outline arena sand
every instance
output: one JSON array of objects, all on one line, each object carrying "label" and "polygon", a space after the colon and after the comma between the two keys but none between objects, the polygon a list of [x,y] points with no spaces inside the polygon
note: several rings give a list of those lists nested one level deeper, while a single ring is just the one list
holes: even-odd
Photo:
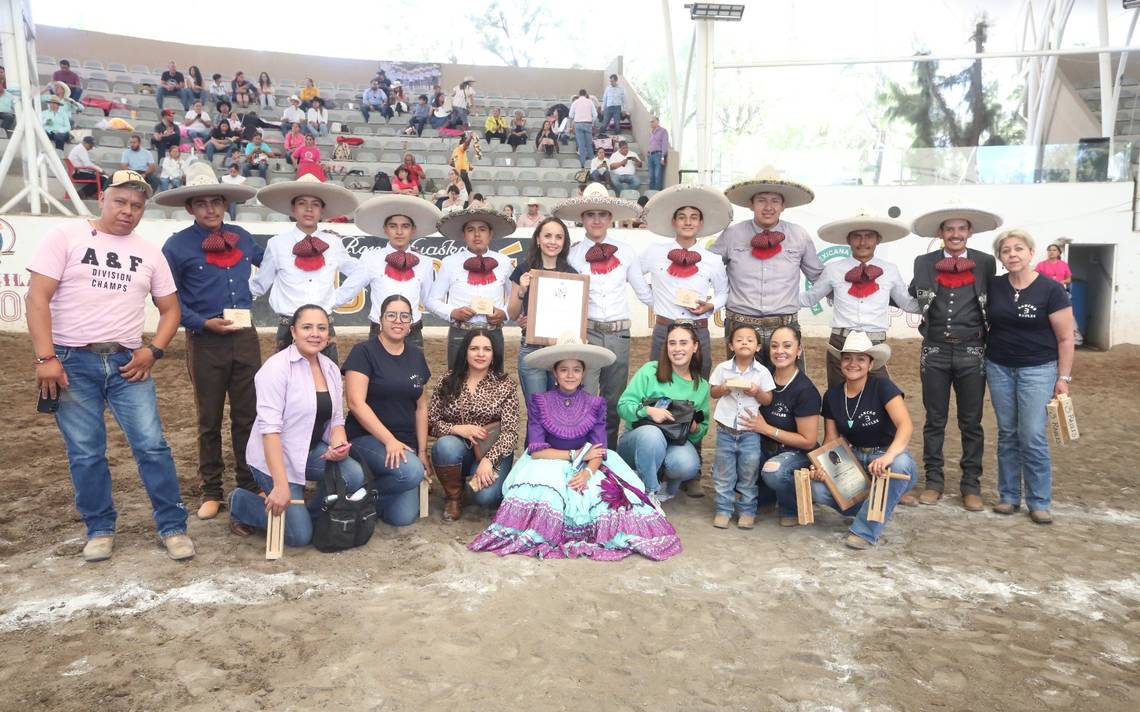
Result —
[{"label": "arena sand", "polygon": [[[455,710],[1011,710],[1034,709],[1131,710],[1140,708],[1140,517],[1133,450],[1140,425],[1138,347],[1078,353],[1073,391],[1083,433],[1080,442],[1055,451],[1055,526],[1034,526],[1025,515],[969,514],[959,507],[956,466],[949,467],[950,495],[935,507],[900,508],[878,548],[864,553],[843,549],[844,517],[818,509],[814,528],[780,529],[768,508],[753,531],[713,529],[711,498],[675,500],[665,506],[683,541],[684,553],[662,564],[634,558],[621,562],[547,561],[469,553],[464,547],[488,521],[470,507],[457,525],[440,525],[436,498],[431,518],[400,531],[381,525],[368,547],[337,555],[289,550],[279,562],[264,561],[262,540],[231,537],[223,519],[189,524],[200,554],[189,565],[170,562],[156,544],[149,508],[121,433],[112,425],[110,456],[120,520],[114,559],[88,566],[79,559],[83,529],[74,510],[62,442],[51,419],[35,413],[27,337],[0,336],[5,427],[0,528],[0,709],[25,710],[418,710],[430,707]],[[156,371],[161,409],[188,505],[196,508],[194,409],[180,336]],[[921,423],[916,341],[897,342],[891,372],[907,393],[911,414]],[[986,505],[995,498],[994,420],[987,408]],[[823,341],[811,340],[810,376],[822,384]],[[946,451],[950,463],[958,457],[957,430],[951,425]],[[429,363],[442,363],[443,341],[430,342]],[[646,360],[647,340],[638,339],[633,362]],[[517,340],[509,346],[507,361],[513,372]],[[920,458],[920,425],[910,445]],[[341,354],[360,337],[342,339]]]}]

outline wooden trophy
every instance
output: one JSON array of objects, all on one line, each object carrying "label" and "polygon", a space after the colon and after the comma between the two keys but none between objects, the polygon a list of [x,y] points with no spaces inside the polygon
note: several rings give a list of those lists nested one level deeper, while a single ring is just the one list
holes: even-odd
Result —
[{"label": "wooden trophy", "polygon": [[429,500],[430,484],[425,478],[420,484],[419,489],[419,518],[426,518],[429,514]]},{"label": "wooden trophy", "polygon": [[813,497],[811,488],[810,469],[803,468],[794,471],[794,477],[798,523],[802,526],[814,524]]},{"label": "wooden trophy", "polygon": [[285,518],[284,513],[280,514],[269,513],[268,517],[265,558],[268,560],[276,560],[282,557],[284,548]]},{"label": "wooden trophy", "polygon": [[867,520],[884,524],[886,517],[886,508],[889,491],[889,483],[891,479],[906,480],[911,479],[908,475],[892,472],[888,470],[882,475],[871,475],[870,491],[868,497]]}]

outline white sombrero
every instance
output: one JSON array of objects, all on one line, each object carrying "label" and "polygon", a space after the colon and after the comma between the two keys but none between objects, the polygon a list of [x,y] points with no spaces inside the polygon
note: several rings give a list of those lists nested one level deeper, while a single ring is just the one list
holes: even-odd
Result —
[{"label": "white sombrero", "polygon": [[206,196],[220,196],[228,202],[243,202],[255,196],[258,189],[242,184],[222,183],[216,178],[213,167],[208,163],[200,161],[193,164],[187,169],[185,186],[161,192],[153,199],[156,204],[170,207],[183,206],[195,197]]},{"label": "white sombrero", "polygon": [[815,196],[813,190],[806,185],[793,181],[782,179],[776,169],[772,166],[765,166],[756,178],[734,184],[724,191],[729,201],[736,205],[743,207],[751,207],[751,200],[756,194],[764,192],[778,193],[784,198],[784,208],[801,206],[812,202]]},{"label": "white sombrero", "polygon": [[828,223],[819,228],[818,233],[820,238],[827,242],[835,244],[847,244],[847,237],[852,232],[862,230],[869,230],[877,232],[880,236],[883,243],[900,239],[910,233],[909,227],[903,223],[892,219],[879,216],[868,210],[861,210],[852,217],[839,220]]},{"label": "white sombrero", "polygon": [[707,186],[678,184],[662,190],[650,198],[644,209],[645,221],[648,229],[656,234],[672,238],[677,234],[672,222],[675,211],[685,207],[692,207],[700,211],[703,221],[701,229],[697,232],[696,237],[703,237],[719,233],[731,223],[733,211],[731,204],[723,193]]},{"label": "white sombrero", "polygon": [[634,202],[610,196],[604,186],[599,183],[591,183],[583,191],[583,195],[564,200],[556,204],[552,211],[552,215],[566,221],[580,222],[582,213],[592,210],[609,211],[612,215],[614,221],[635,220],[642,212],[640,207]]},{"label": "white sombrero", "polygon": [[372,235],[379,236],[383,235],[385,222],[393,215],[402,215],[407,217],[414,223],[415,229],[413,239],[425,237],[435,232],[437,223],[441,217],[441,211],[433,204],[417,196],[398,194],[386,194],[370,198],[362,203],[356,210],[355,223],[362,230]]},{"label": "white sombrero", "polygon": [[939,230],[943,222],[950,219],[963,219],[969,221],[973,234],[988,232],[996,229],[1002,225],[1003,221],[1001,217],[995,213],[980,208],[962,205],[939,209],[928,212],[917,217],[912,224],[911,231],[918,236],[930,238],[940,237]]},{"label": "white sombrero", "polygon": [[559,337],[557,344],[542,348],[529,354],[523,359],[526,367],[547,370],[553,369],[560,362],[566,360],[577,360],[582,361],[586,369],[594,369],[612,365],[616,359],[615,354],[610,350],[600,346],[582,343],[579,336],[571,332],[566,332]]},{"label": "white sombrero", "polygon": [[890,346],[885,343],[875,345],[864,331],[852,331],[847,335],[842,348],[838,348],[828,345],[829,352],[838,357],[843,353],[863,353],[868,355],[872,358],[871,370],[887,365],[891,354]]},{"label": "white sombrero", "polygon": [[516,230],[516,222],[504,214],[491,208],[470,208],[449,213],[437,221],[436,229],[444,236],[458,241],[463,239],[463,229],[468,222],[479,221],[489,225],[492,232],[492,240],[508,236]]},{"label": "white sombrero", "polygon": [[292,202],[295,198],[303,196],[317,197],[323,201],[322,221],[333,217],[352,214],[358,206],[358,200],[352,192],[342,186],[323,182],[311,174],[307,174],[296,180],[277,183],[263,187],[257,193],[257,198],[261,204],[277,212],[288,215],[292,215]]}]

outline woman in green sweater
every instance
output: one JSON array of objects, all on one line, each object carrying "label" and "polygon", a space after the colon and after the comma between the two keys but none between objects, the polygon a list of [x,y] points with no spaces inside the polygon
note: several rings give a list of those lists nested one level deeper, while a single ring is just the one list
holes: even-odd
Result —
[{"label": "woman in green sweater", "polygon": [[[679,489],[682,482],[696,478],[700,472],[699,445],[707,430],[710,416],[709,405],[709,383],[701,377],[702,355],[697,333],[690,322],[675,322],[669,327],[664,345],[658,359],[647,363],[637,371],[618,402],[618,412],[626,428],[618,442],[618,452],[624,461],[632,465],[645,484],[647,492],[659,503],[672,498]],[[686,435],[671,441],[667,434],[670,425],[677,421],[668,406],[683,401],[692,402],[694,414]],[[666,483],[663,488],[658,473],[663,473]]]}]

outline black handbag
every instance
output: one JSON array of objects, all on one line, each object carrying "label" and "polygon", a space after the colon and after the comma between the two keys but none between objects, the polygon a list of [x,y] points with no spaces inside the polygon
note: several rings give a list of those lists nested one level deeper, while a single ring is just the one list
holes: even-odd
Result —
[{"label": "black handbag", "polygon": [[[324,480],[326,499],[313,523],[313,545],[319,551],[328,553],[358,547],[367,543],[374,532],[377,514],[376,507],[378,495],[372,475],[366,463],[361,458],[360,463],[364,473],[363,487],[366,493],[360,500],[350,501],[345,490],[345,482],[337,462],[328,462],[325,467]],[[330,502],[328,498],[335,493],[336,498]]]},{"label": "black handbag", "polygon": [[[700,421],[693,402],[685,400],[672,400],[667,409],[674,418],[672,422],[657,423],[648,417],[642,418],[634,423],[634,428],[646,425],[651,425],[660,429],[669,445],[678,446],[684,444],[688,439],[694,419]],[[655,407],[660,398],[655,396],[643,399],[642,406],[647,407]]]}]

